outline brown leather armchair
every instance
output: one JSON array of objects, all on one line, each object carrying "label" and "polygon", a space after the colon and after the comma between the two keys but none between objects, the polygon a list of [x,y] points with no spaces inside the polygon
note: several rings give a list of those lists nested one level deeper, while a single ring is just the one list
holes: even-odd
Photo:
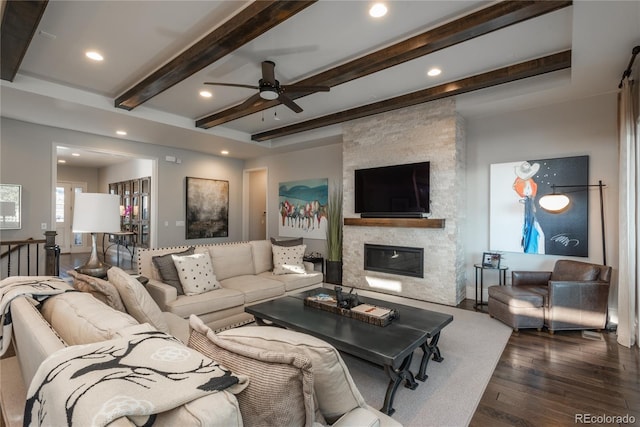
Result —
[{"label": "brown leather armchair", "polygon": [[557,330],[586,329],[601,329],[606,328],[611,267],[601,265],[568,260],[558,260],[552,272],[520,271],[512,271],[512,288],[491,286],[489,290],[489,314],[498,318],[516,329],[526,327],[539,327],[539,324],[531,323],[531,319],[541,317],[529,315],[527,319],[519,312],[525,300],[529,308],[529,313],[542,311],[544,323],[551,333]]}]

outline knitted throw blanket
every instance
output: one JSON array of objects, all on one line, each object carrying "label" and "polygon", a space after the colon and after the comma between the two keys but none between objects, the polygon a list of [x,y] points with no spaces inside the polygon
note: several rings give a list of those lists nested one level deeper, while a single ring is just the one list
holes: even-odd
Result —
[{"label": "knitted throw blanket", "polygon": [[156,414],[167,411],[204,396],[225,389],[236,394],[248,385],[248,377],[234,374],[200,353],[185,346],[172,336],[158,331],[146,331],[133,334],[126,337],[85,345],[71,346],[54,353],[42,363],[32,381],[28,391],[24,417],[24,425],[59,426],[104,426],[120,417],[126,416],[134,419],[136,425],[152,425]]},{"label": "knitted throw blanket", "polygon": [[12,300],[18,297],[31,297],[40,303],[50,296],[69,291],[74,291],[74,289],[64,281],[56,277],[42,276],[15,276],[9,277],[0,281],[0,320],[2,327],[0,331],[0,356],[4,355],[10,344],[12,333],[12,322],[10,312],[10,305]]}]

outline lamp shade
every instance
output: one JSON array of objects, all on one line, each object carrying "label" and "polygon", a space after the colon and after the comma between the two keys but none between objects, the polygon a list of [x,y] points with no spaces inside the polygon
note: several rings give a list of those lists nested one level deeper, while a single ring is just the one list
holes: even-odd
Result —
[{"label": "lamp shade", "polygon": [[72,229],[74,233],[97,233],[120,232],[120,213],[119,196],[105,193],[76,193],[75,199]]},{"label": "lamp shade", "polygon": [[559,213],[565,210],[568,206],[570,202],[569,197],[564,194],[549,194],[540,198],[539,201],[540,206],[545,210],[552,213]]}]

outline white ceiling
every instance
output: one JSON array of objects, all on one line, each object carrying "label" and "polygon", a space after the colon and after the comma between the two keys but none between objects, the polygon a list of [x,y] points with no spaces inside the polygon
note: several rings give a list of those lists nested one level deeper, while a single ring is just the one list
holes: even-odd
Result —
[{"label": "white ceiling", "polygon": [[[5,117],[117,138],[194,150],[218,155],[225,148],[233,158],[247,158],[340,141],[340,124],[262,143],[251,142],[253,134],[426,88],[572,48],[571,69],[457,96],[458,109],[466,118],[516,109],[523,109],[615,91],[635,45],[640,44],[640,1],[575,1],[573,5],[405,63],[297,100],[304,111],[297,115],[282,105],[206,130],[195,128],[194,120],[239,104],[255,92],[249,89],[202,85],[204,80],[257,85],[261,61],[270,60],[276,62],[276,77],[284,84],[293,83],[492,4],[478,1],[386,1],[390,13],[378,20],[368,17],[369,1],[319,1],[230,54],[129,112],[113,107],[115,98],[249,4],[239,1],[71,1],[50,0],[14,82],[1,81],[1,113]],[[97,49],[106,57],[102,63],[92,63],[83,56],[86,49]],[[443,73],[434,79],[425,73],[432,66],[442,67]],[[197,94],[202,89],[210,89],[215,95],[207,100]],[[127,130],[125,138],[114,134],[117,129]]]}]

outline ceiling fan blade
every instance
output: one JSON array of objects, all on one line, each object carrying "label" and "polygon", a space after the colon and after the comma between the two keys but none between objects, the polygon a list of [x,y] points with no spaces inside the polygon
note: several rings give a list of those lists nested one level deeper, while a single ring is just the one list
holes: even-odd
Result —
[{"label": "ceiling fan blade", "polygon": [[297,113],[299,113],[303,111],[303,109],[286,95],[282,93],[279,94],[278,100],[283,104],[292,110]]},{"label": "ceiling fan blade", "polygon": [[243,109],[251,107],[255,102],[261,99],[260,94],[259,92],[246,99],[242,104],[241,103],[238,107],[238,108]]},{"label": "ceiling fan blade", "polygon": [[303,93],[312,92],[329,92],[331,87],[325,86],[305,86],[299,85],[301,86],[295,85],[281,85],[281,89],[289,93],[298,93],[305,92]]},{"label": "ceiling fan blade", "polygon": [[259,88],[258,86],[241,84],[224,83],[212,82],[204,82],[204,84],[209,85],[216,85],[220,86],[237,87],[251,89],[258,90]]},{"label": "ceiling fan blade", "polygon": [[275,75],[274,67],[275,69],[275,63],[271,61],[263,61],[262,64],[262,78],[264,82],[267,82],[273,86],[277,85],[276,84]]}]

